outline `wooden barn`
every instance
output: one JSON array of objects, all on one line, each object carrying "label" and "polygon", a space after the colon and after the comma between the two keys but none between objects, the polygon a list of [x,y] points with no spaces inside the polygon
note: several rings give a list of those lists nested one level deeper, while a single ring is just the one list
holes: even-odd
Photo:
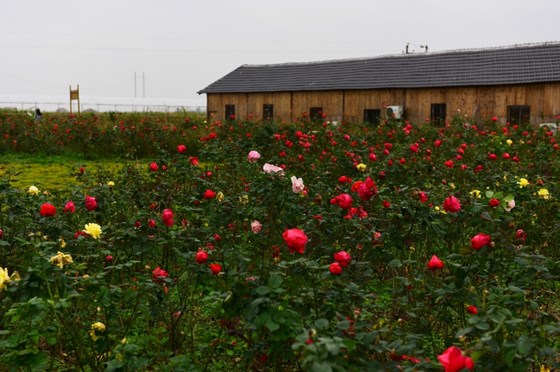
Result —
[{"label": "wooden barn", "polygon": [[560,112],[560,41],[504,47],[395,55],[358,59],[336,60],[316,62],[257,65],[243,65],[197,93],[207,95],[208,116],[214,120],[222,120],[230,118],[289,122],[305,116],[331,121],[338,121],[375,123],[391,115],[415,122],[427,121],[440,122],[458,113],[483,121],[496,115],[502,123],[540,123],[555,122]]}]

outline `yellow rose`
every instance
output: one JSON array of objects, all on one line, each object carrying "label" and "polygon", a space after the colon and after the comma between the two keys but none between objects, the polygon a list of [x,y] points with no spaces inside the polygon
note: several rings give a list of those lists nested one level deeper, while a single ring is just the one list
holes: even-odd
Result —
[{"label": "yellow rose", "polygon": [[510,146],[511,146],[513,142],[511,139],[509,139],[505,142]]},{"label": "yellow rose", "polygon": [[63,252],[58,251],[56,255],[50,258],[49,262],[58,266],[62,269],[64,265],[68,265],[73,262],[71,255],[62,253]]},{"label": "yellow rose", "polygon": [[107,181],[107,186],[111,188],[115,186],[115,183],[113,181],[109,181],[108,183]]},{"label": "yellow rose", "polygon": [[100,236],[102,233],[102,231],[100,225],[94,223],[90,223],[85,225],[85,230],[82,230],[93,238],[96,239],[100,238]]},{"label": "yellow rose", "polygon": [[30,195],[34,195],[34,196],[39,194],[40,192],[38,188],[35,186],[33,185],[29,187],[28,192]]},{"label": "yellow rose", "polygon": [[102,323],[100,322],[96,322],[92,324],[89,333],[93,340],[94,341],[96,341],[100,336],[96,334],[96,330],[98,332],[103,332],[106,330],[106,326]]},{"label": "yellow rose", "polygon": [[220,191],[216,194],[216,198],[218,202],[222,202],[225,198],[224,194],[222,194],[224,193]]},{"label": "yellow rose", "polygon": [[548,190],[546,188],[542,188],[538,190],[538,195],[539,197],[547,200],[550,199],[550,195]]},{"label": "yellow rose", "polygon": [[3,269],[1,266],[0,268],[0,291],[5,289],[7,286],[11,281],[10,277],[8,273],[8,269]]},{"label": "yellow rose", "polygon": [[472,198],[476,198],[477,199],[481,198],[481,191],[476,189],[474,190],[473,190],[469,193]]},{"label": "yellow rose", "polygon": [[362,172],[366,170],[367,166],[366,164],[362,163],[361,163],[356,166],[357,170],[358,170]]},{"label": "yellow rose", "polygon": [[524,178],[520,178],[518,182],[518,183],[521,188],[525,187],[529,185],[529,181],[528,180]]}]

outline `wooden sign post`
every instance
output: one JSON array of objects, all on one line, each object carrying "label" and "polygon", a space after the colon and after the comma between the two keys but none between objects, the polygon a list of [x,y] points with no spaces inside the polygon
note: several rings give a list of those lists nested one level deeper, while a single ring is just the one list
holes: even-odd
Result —
[{"label": "wooden sign post", "polygon": [[70,113],[72,113],[72,102],[73,100],[77,100],[78,104],[78,115],[80,112],[80,108],[79,89],[79,85],[77,85],[77,89],[73,91],[70,85]]}]

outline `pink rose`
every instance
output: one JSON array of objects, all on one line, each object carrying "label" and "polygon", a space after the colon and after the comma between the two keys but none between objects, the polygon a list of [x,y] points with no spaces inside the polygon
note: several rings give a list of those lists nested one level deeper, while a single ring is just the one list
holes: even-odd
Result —
[{"label": "pink rose", "polygon": [[256,234],[260,233],[262,229],[262,224],[257,220],[255,220],[251,222],[251,231],[255,234]]},{"label": "pink rose", "polygon": [[305,187],[303,182],[302,178],[297,178],[294,176],[292,176],[291,179],[292,185],[292,189],[294,193],[299,193],[303,192]]},{"label": "pink rose", "polygon": [[255,163],[261,156],[259,152],[253,150],[251,151],[250,151],[247,158],[250,163]]},{"label": "pink rose", "polygon": [[284,170],[281,168],[277,166],[267,163],[263,165],[263,171],[266,173],[271,174],[284,175]]}]

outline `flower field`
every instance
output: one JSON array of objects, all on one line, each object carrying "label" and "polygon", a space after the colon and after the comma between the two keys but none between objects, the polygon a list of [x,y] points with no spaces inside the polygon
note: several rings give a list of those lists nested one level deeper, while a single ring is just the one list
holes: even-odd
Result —
[{"label": "flower field", "polygon": [[75,169],[76,184],[50,190],[40,183],[15,188],[6,174],[0,184],[0,370],[76,370],[99,371],[159,370],[398,371],[551,371],[560,368],[560,188],[557,134],[545,128],[475,121],[458,115],[444,125],[387,121],[376,127],[346,123],[313,122],[306,119],[288,124],[235,121],[207,123],[202,118],[166,114],[46,115],[37,123],[26,115],[0,112],[0,153],[77,154],[84,157],[120,159],[120,169]]}]

